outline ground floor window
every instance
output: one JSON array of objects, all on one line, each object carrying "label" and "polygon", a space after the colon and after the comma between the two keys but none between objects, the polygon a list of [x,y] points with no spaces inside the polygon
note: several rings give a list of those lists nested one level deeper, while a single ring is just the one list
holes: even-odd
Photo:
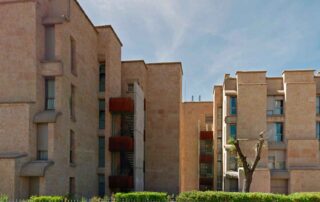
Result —
[{"label": "ground floor window", "polygon": [[100,174],[98,176],[98,192],[100,193],[98,193],[100,197],[104,197],[105,193],[105,175],[101,174]]}]

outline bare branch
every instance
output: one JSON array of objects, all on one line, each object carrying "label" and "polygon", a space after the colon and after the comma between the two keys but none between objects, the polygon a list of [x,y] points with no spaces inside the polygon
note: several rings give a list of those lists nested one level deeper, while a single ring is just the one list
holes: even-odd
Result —
[{"label": "bare branch", "polygon": [[250,165],[248,164],[246,156],[244,155],[240,147],[239,142],[240,141],[236,140],[234,142],[235,147],[240,158],[243,164],[244,168],[245,173],[246,172],[249,172],[250,170]]},{"label": "bare branch", "polygon": [[264,140],[263,136],[264,132],[261,132],[259,136],[260,136],[259,141],[256,145],[256,155],[255,160],[251,169],[253,171],[254,171],[261,157],[261,153],[264,142]]}]

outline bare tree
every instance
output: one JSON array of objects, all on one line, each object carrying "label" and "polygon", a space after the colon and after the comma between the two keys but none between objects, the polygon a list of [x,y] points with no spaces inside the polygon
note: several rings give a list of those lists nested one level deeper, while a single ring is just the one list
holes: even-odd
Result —
[{"label": "bare tree", "polygon": [[246,156],[243,153],[240,147],[239,139],[235,139],[235,140],[231,142],[233,143],[242,163],[244,170],[245,179],[244,184],[243,191],[245,192],[249,192],[252,181],[252,177],[254,172],[261,157],[262,148],[265,140],[264,139],[264,131],[260,133],[257,144],[256,145],[256,153],[254,161],[252,165],[250,165],[248,161]]}]

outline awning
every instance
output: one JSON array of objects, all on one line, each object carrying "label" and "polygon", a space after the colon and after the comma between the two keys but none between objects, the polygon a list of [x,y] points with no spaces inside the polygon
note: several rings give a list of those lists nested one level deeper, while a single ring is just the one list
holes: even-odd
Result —
[{"label": "awning", "polygon": [[22,167],[20,172],[20,176],[25,177],[43,177],[45,174],[46,169],[50,166],[54,164],[54,162],[52,161],[33,161],[28,163],[27,163]]},{"label": "awning", "polygon": [[34,118],[34,123],[55,123],[58,116],[62,114],[59,112],[57,112],[53,110],[47,110],[49,111],[44,111],[36,114]]}]

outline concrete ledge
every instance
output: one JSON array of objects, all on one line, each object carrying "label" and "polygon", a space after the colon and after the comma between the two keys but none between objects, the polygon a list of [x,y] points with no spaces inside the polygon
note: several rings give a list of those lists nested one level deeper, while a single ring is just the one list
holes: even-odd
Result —
[{"label": "concrete ledge", "polygon": [[43,61],[42,63],[41,61],[42,67],[42,72],[41,72],[43,76],[62,76],[63,74],[63,65],[61,61]]},{"label": "concrete ledge", "polygon": [[239,176],[239,173],[236,171],[229,171],[231,170],[227,171],[225,176],[229,178],[236,178],[236,180]]},{"label": "concrete ledge", "polygon": [[0,159],[15,159],[25,157],[27,156],[27,153],[10,152],[1,152],[0,155]]},{"label": "concrete ledge", "polygon": [[52,161],[34,161],[27,163],[21,167],[20,176],[25,177],[41,177],[45,176],[45,172],[48,167],[54,164],[54,162]]},{"label": "concrete ledge", "polygon": [[225,90],[225,95],[228,96],[236,96],[237,95],[237,91],[235,90]]},{"label": "concrete ledge", "polygon": [[270,170],[271,178],[276,179],[289,179],[289,174],[288,170]]},{"label": "concrete ledge", "polygon": [[53,111],[44,111],[39,113],[35,115],[34,119],[34,123],[55,123],[58,116],[62,114],[63,113],[58,112],[51,110]]},{"label": "concrete ledge", "polygon": [[282,143],[272,142],[268,142],[268,149],[271,150],[286,150],[287,146],[285,143],[281,142]]},{"label": "concrete ledge", "polygon": [[320,166],[316,166],[318,165],[314,166],[293,166],[289,167],[288,171],[289,169],[290,171],[293,170],[320,170]]}]

